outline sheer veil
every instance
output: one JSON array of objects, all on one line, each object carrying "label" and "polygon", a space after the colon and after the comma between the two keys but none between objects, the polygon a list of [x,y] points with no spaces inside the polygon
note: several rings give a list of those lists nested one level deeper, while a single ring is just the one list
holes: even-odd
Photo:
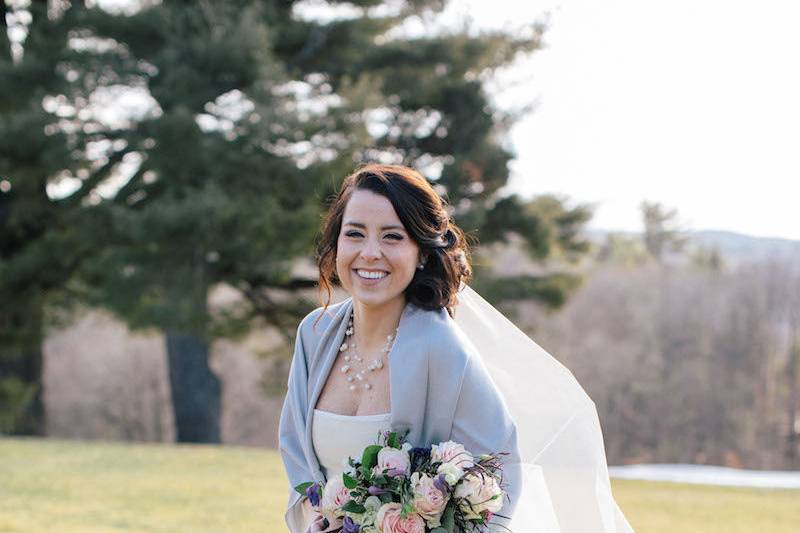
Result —
[{"label": "sheer veil", "polygon": [[464,285],[458,294],[458,303],[455,309],[455,322],[477,349],[492,379],[500,391],[511,415],[517,426],[523,479],[519,503],[508,527],[515,533],[633,533],[632,529],[613,498],[607,467],[602,433],[595,405],[568,369],[561,364],[520,330],[469,286]]}]

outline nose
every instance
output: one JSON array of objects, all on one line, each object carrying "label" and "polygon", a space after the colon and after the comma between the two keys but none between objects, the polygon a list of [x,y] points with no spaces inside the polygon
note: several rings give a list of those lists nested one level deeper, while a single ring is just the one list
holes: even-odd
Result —
[{"label": "nose", "polygon": [[365,241],[360,254],[364,260],[372,260],[381,258],[381,253],[380,244],[373,239],[365,239]]}]

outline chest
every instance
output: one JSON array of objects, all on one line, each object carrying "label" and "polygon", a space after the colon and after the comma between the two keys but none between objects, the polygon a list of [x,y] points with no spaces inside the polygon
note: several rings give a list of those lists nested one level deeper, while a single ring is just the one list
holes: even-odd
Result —
[{"label": "chest", "polygon": [[[358,416],[387,413],[391,411],[390,373],[388,361],[384,359],[383,367],[369,371],[367,362],[359,362],[351,360],[345,360],[345,354],[339,354],[333,364],[320,394],[317,400],[316,409],[349,416]],[[358,378],[359,373],[363,379]]]}]

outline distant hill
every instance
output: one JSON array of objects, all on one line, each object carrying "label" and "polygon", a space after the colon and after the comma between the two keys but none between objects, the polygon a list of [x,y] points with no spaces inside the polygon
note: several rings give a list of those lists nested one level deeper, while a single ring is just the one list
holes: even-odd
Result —
[{"label": "distant hill", "polygon": [[757,237],[726,231],[704,230],[689,233],[694,244],[699,246],[716,247],[724,256],[737,261],[759,260],[770,258],[792,259],[800,260],[800,241],[780,238]]},{"label": "distant hill", "polygon": [[[687,231],[692,247],[716,248],[726,259],[737,263],[773,259],[796,261],[800,262],[800,240],[765,237],[759,237],[728,231],[712,230]],[[602,242],[609,233],[615,233],[633,237],[638,232],[622,231],[592,230],[586,233],[593,242]]]}]

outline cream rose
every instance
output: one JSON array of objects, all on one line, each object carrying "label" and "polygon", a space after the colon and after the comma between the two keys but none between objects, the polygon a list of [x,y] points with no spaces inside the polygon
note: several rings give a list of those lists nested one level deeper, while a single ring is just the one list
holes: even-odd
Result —
[{"label": "cream rose", "polygon": [[425,521],[418,513],[410,513],[404,518],[401,517],[402,507],[401,503],[385,503],[379,510],[376,519],[376,524],[378,533],[425,533]]},{"label": "cream rose", "polygon": [[351,499],[348,489],[345,487],[341,476],[337,476],[328,480],[323,489],[323,493],[320,503],[320,513],[331,521],[344,515],[344,512],[339,508]]},{"label": "cream rose", "polygon": [[409,453],[402,449],[398,449],[390,447],[384,447],[379,452],[377,458],[377,463],[373,470],[373,474],[382,474],[384,469],[401,471],[405,475],[410,474],[410,460]]},{"label": "cream rose", "polygon": [[464,477],[461,481],[455,488],[454,497],[466,500],[461,502],[460,506],[467,518],[476,518],[480,517],[480,513],[485,510],[495,513],[499,512],[503,504],[503,493],[494,477],[487,475],[482,475],[471,473]]},{"label": "cream rose", "polygon": [[463,445],[452,441],[447,441],[431,447],[431,462],[451,463],[463,470],[474,466],[474,460],[473,456],[470,452],[466,451]]},{"label": "cream rose", "polygon": [[413,489],[414,497],[413,501],[416,512],[427,521],[428,527],[433,528],[441,525],[440,520],[448,499],[434,484],[434,479],[425,474],[415,473],[410,476]]}]

